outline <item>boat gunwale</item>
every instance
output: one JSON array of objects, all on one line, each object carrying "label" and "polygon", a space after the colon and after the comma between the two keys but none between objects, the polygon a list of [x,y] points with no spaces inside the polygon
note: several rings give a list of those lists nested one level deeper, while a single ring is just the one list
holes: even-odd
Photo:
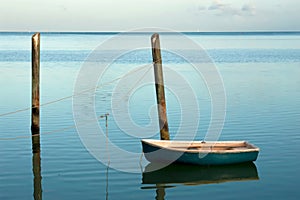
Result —
[{"label": "boat gunwale", "polygon": [[[147,139],[142,139],[141,141],[149,145],[162,149],[186,153],[215,153],[219,154],[234,153],[258,152],[260,151],[260,149],[252,144],[246,141],[204,141],[206,142],[200,141],[179,141],[161,140]],[[189,145],[191,146],[176,147],[168,145],[167,146],[160,143],[168,144],[173,143],[173,145],[177,143],[178,144]],[[193,148],[197,148],[192,146],[196,144],[196,145],[203,145],[205,147],[202,149],[187,149],[191,147]],[[216,147],[227,147],[231,149],[214,149],[212,148],[217,146],[215,145],[220,145]],[[234,144],[239,146],[228,147],[229,144]],[[237,147],[246,147],[242,149]]]}]

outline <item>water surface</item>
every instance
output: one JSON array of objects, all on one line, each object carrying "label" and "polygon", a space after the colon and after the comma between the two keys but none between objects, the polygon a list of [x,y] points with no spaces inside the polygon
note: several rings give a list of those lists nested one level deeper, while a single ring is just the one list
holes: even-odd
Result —
[{"label": "water surface", "polygon": [[[226,119],[220,140],[246,140],[260,147],[261,151],[255,165],[238,166],[210,169],[187,166],[170,166],[163,174],[171,173],[176,180],[167,180],[152,174],[145,177],[144,170],[149,167],[147,162],[143,160],[140,173],[127,173],[108,168],[92,156],[82,144],[75,128],[72,109],[72,98],[41,107],[41,155],[32,154],[30,126],[30,110],[0,117],[0,132],[0,199],[34,199],[34,194],[46,199],[155,199],[155,197],[169,199],[197,198],[214,199],[298,199],[300,195],[298,189],[299,179],[300,104],[300,34],[205,34],[187,34],[187,36],[202,46],[214,62],[223,79],[227,102]],[[79,71],[86,58],[100,43],[116,35],[112,34],[41,34],[41,104],[71,95]],[[7,33],[0,35],[0,114],[30,107],[31,88],[30,33]],[[201,113],[199,126],[195,139],[202,140],[206,133],[211,118],[211,98],[202,78],[195,73],[188,63],[168,52],[163,52],[163,63],[186,77],[196,94]],[[137,154],[141,153],[140,139],[130,135],[119,128],[112,113],[111,100],[117,82],[95,91],[95,106],[97,115],[109,113],[108,122],[109,139],[120,148]],[[119,102],[127,100],[132,120],[141,127],[150,123],[149,111],[153,111],[156,117],[154,86],[147,85],[138,90],[129,97],[125,97]],[[140,65],[151,65],[151,51],[143,50],[129,53],[116,61],[107,72],[102,81],[112,80]],[[171,138],[181,125],[189,132],[189,124],[181,124],[180,102],[172,91],[167,90],[167,106]],[[130,41],[145,40],[145,46],[150,45],[150,34],[128,35]],[[194,50],[187,50],[190,59],[197,63],[203,62]],[[99,57],[97,62],[107,62],[111,54],[119,50],[116,48]],[[154,138],[159,138],[159,132],[155,131],[142,133],[146,136],[152,134]],[[162,46],[164,40],[172,40],[172,35],[161,35]],[[105,131],[105,121],[101,119],[98,125]],[[153,80],[153,71],[150,70],[146,77]],[[194,107],[188,107],[188,112],[195,112]],[[204,171],[212,176],[200,176]],[[179,93],[186,89],[179,87]],[[38,166],[40,157],[40,172]],[[116,112],[121,108],[115,107]],[[115,152],[111,152],[112,159]]]}]

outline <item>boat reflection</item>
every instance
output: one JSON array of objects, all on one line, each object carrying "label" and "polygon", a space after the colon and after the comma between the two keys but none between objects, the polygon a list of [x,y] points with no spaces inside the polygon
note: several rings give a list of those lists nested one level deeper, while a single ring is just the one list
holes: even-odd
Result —
[{"label": "boat reflection", "polygon": [[189,165],[179,164],[175,163],[163,168],[157,170],[160,166],[156,163],[151,163],[146,166],[144,171],[142,175],[142,183],[149,186],[144,186],[140,189],[156,189],[156,195],[155,199],[160,200],[164,200],[166,192],[165,188],[176,187],[176,184],[192,185],[211,184],[223,183],[224,182],[242,181],[259,180],[257,169],[253,162],[249,162],[245,163],[230,165],[209,166]]},{"label": "boat reflection", "polygon": [[[257,169],[253,161],[248,163],[237,164],[231,165],[203,166],[195,165],[173,164],[159,170],[153,171],[153,169],[157,169],[159,164],[151,163],[146,166],[142,176],[143,176],[142,181],[143,184],[156,184],[167,186],[166,184],[181,184],[190,185],[207,184],[227,182],[236,181],[242,181],[257,180],[259,179]],[[146,186],[142,188],[147,188]]]}]

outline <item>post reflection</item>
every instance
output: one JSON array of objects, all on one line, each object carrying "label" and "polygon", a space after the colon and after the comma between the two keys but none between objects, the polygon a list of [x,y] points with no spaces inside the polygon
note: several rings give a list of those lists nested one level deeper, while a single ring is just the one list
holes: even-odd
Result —
[{"label": "post reflection", "polygon": [[33,194],[34,200],[42,200],[42,185],[41,166],[40,147],[40,137],[38,133],[36,133],[32,135],[32,162],[33,180],[33,188],[34,192]]},{"label": "post reflection", "polygon": [[155,199],[158,200],[164,200],[165,198],[165,190],[164,186],[160,184],[156,184],[156,195]]}]

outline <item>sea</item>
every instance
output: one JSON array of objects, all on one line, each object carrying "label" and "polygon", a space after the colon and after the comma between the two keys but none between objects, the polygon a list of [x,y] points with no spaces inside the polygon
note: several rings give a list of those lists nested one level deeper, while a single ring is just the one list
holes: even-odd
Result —
[{"label": "sea", "polygon": [[180,140],[247,141],[260,148],[257,160],[252,163],[222,166],[197,166],[175,163],[155,171],[151,171],[154,164],[147,161],[142,152],[141,138],[160,139],[151,44],[151,32],[119,33],[73,33],[40,33],[40,135],[34,137],[40,139],[40,151],[33,151],[31,132],[31,38],[34,33],[26,32],[0,32],[0,199],[24,200],[53,199],[73,200],[114,199],[221,199],[300,199],[300,169],[300,32],[229,32],[160,33],[161,58],[164,76],[167,116],[171,140]]}]

